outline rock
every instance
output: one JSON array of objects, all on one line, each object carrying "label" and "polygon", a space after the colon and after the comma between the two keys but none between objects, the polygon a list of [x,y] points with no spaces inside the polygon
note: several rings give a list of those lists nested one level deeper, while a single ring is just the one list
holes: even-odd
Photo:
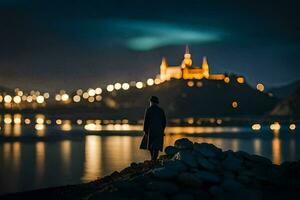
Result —
[{"label": "rock", "polygon": [[179,193],[175,195],[170,199],[175,200],[194,200],[194,199],[193,195],[192,195],[188,193]]},{"label": "rock", "polygon": [[155,199],[156,200],[166,200],[168,199],[165,195],[158,192],[152,192],[148,191],[146,192],[145,192],[142,199],[151,200]]},{"label": "rock", "polygon": [[173,146],[168,146],[165,148],[165,152],[168,156],[172,156],[176,154],[176,153],[180,150]]},{"label": "rock", "polygon": [[148,176],[144,174],[134,177],[133,181],[138,184],[140,185],[144,185],[148,182],[151,181],[151,178]]},{"label": "rock", "polygon": [[168,170],[175,171],[179,173],[180,172],[182,172],[188,169],[187,168],[186,166],[182,161],[178,160],[168,160],[164,162],[163,163],[164,167],[168,169]]},{"label": "rock", "polygon": [[226,158],[222,162],[222,167],[226,170],[235,171],[239,170],[242,166],[241,167],[242,161],[240,159],[233,155],[235,154],[231,153],[228,153]]},{"label": "rock", "polygon": [[106,191],[102,192],[97,192],[91,195],[88,199],[89,200],[100,200],[98,199],[105,200],[113,200],[124,199],[119,192],[113,192]]},{"label": "rock", "polygon": [[196,176],[202,180],[206,182],[215,183],[219,183],[220,181],[220,177],[210,172],[204,171],[197,171],[199,172],[195,173]]},{"label": "rock", "polygon": [[184,186],[192,187],[194,188],[198,188],[202,186],[203,185],[203,181],[192,173],[186,172],[182,172],[184,173],[179,174],[177,178],[178,183]]},{"label": "rock", "polygon": [[231,171],[223,171],[223,174],[224,178],[235,178],[235,174]]},{"label": "rock", "polygon": [[222,187],[215,185],[209,188],[209,192],[214,198],[215,199],[223,199],[224,193],[224,191]]},{"label": "rock", "polygon": [[178,187],[173,183],[164,181],[165,182],[161,181],[152,181],[148,183],[146,187],[147,189],[152,191],[154,192],[158,192],[164,194],[173,194],[177,192],[178,191]]},{"label": "rock", "polygon": [[251,155],[250,160],[251,158],[251,161],[263,164],[270,165],[273,163],[268,159],[264,157],[257,155]]},{"label": "rock", "polygon": [[171,170],[165,167],[159,167],[161,168],[156,168],[152,170],[152,173],[155,178],[162,179],[169,179],[177,176],[179,172],[175,170]]},{"label": "rock", "polygon": [[198,156],[197,159],[198,165],[203,168],[211,171],[215,170],[215,165],[213,164],[205,158],[201,156]]},{"label": "rock", "polygon": [[242,186],[242,184],[241,184],[237,181],[233,179],[227,178],[223,180],[222,184],[221,184],[223,189],[227,191],[235,191],[239,190]]},{"label": "rock", "polygon": [[251,178],[248,176],[243,175],[239,175],[238,177],[237,175],[237,180],[242,183],[247,185],[251,182]]},{"label": "rock", "polygon": [[179,149],[193,149],[193,143],[189,140],[186,138],[181,138],[183,139],[179,139],[175,141],[175,145],[174,146]]},{"label": "rock", "polygon": [[241,159],[251,160],[249,159],[251,159],[251,155],[246,152],[242,151],[238,151],[234,153],[237,154],[235,155]]},{"label": "rock", "polygon": [[195,168],[199,165],[198,164],[195,158],[190,151],[182,150],[184,151],[180,151],[174,155],[173,159],[175,160],[179,160],[186,164],[187,166]]},{"label": "rock", "polygon": [[203,156],[208,157],[214,157],[220,155],[222,152],[223,151],[211,144],[205,143],[198,144],[200,143],[195,143],[193,146],[194,151],[195,151],[202,154]]}]

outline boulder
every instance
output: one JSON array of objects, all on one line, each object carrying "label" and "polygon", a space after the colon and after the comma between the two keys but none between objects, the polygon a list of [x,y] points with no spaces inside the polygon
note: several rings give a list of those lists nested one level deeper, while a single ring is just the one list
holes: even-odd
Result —
[{"label": "boulder", "polygon": [[235,155],[241,159],[250,160],[251,159],[251,155],[246,152],[242,151],[238,151],[234,153],[236,154]]},{"label": "boulder", "polygon": [[161,168],[157,168],[153,169],[151,173],[152,173],[153,177],[160,179],[169,179],[177,176],[179,172],[176,170],[171,170],[165,167],[159,167]]},{"label": "boulder", "polygon": [[192,194],[186,193],[179,193],[175,195],[170,199],[175,200],[194,200],[194,198]]},{"label": "boulder", "polygon": [[222,161],[222,167],[226,170],[235,171],[239,170],[242,166],[242,160],[241,160],[235,156],[234,155],[233,153],[227,153],[227,154],[226,158]]},{"label": "boulder", "polygon": [[168,156],[172,156],[176,154],[176,153],[180,150],[173,146],[168,146],[165,148],[165,152]]},{"label": "boulder", "polygon": [[183,162],[185,164],[190,167],[196,168],[198,165],[198,164],[195,157],[192,155],[191,151],[183,150],[184,151],[180,151],[174,155],[173,160],[179,160]]},{"label": "boulder", "polygon": [[96,192],[89,197],[88,200],[100,200],[98,199],[105,200],[114,200],[123,199],[124,197],[118,192],[113,192],[106,191],[102,192]]},{"label": "boulder", "polygon": [[154,192],[148,191],[146,192],[145,192],[142,199],[151,200],[155,199],[156,200],[166,200],[168,199],[165,195],[158,192]]},{"label": "boulder", "polygon": [[209,161],[204,157],[202,156],[198,156],[197,159],[198,164],[200,167],[205,169],[208,170],[212,171],[216,169],[214,168],[216,168],[214,164]]},{"label": "boulder", "polygon": [[178,160],[167,160],[163,162],[163,166],[169,170],[171,171],[182,172],[187,170],[187,167],[182,161]]},{"label": "boulder", "polygon": [[220,181],[220,177],[217,175],[216,175],[213,173],[201,170],[202,171],[197,171],[199,172],[195,173],[195,177],[196,176],[202,180],[206,182],[213,183],[219,183]]},{"label": "boulder", "polygon": [[202,186],[203,185],[203,181],[199,178],[193,173],[188,172],[184,172],[180,174],[179,174],[177,178],[177,182],[181,185],[193,188],[198,188]]},{"label": "boulder", "polygon": [[224,195],[224,191],[223,188],[217,185],[213,185],[213,186],[208,189],[210,190],[208,190],[210,194],[215,198],[213,199],[223,199]]},{"label": "boulder", "polygon": [[189,140],[186,138],[181,138],[183,139],[179,139],[175,141],[175,145],[173,145],[177,148],[182,150],[183,149],[193,149],[193,143]]},{"label": "boulder", "polygon": [[251,161],[259,163],[268,165],[272,165],[272,162],[268,159],[264,157],[257,155],[251,155],[250,157]]},{"label": "boulder", "polygon": [[171,194],[175,194],[178,190],[178,189],[177,185],[171,182],[161,181],[152,181],[148,183],[146,187],[149,190],[155,192],[157,192],[168,195]]},{"label": "boulder", "polygon": [[224,190],[229,191],[235,191],[239,190],[242,186],[242,184],[235,180],[230,178],[225,178],[227,179],[224,179],[221,185]]},{"label": "boulder", "polygon": [[217,150],[219,149],[213,145],[207,144],[208,143],[204,143],[198,144],[200,143],[195,143],[193,146],[194,151],[201,154],[202,155],[209,158],[211,157],[215,157],[222,153],[222,151],[221,150]]}]

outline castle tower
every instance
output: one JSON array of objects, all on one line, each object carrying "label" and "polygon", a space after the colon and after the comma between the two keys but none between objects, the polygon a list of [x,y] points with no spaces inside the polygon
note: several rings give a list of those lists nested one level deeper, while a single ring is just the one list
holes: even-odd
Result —
[{"label": "castle tower", "polygon": [[202,63],[203,76],[206,78],[209,78],[209,67],[208,62],[206,57],[204,55]]},{"label": "castle tower", "polygon": [[187,67],[193,66],[192,65],[192,63],[191,54],[190,54],[188,45],[186,45],[186,48],[183,61],[182,64],[182,68]]},{"label": "castle tower", "polygon": [[160,79],[162,80],[166,80],[166,73],[168,65],[165,57],[163,57],[162,60],[160,67]]}]

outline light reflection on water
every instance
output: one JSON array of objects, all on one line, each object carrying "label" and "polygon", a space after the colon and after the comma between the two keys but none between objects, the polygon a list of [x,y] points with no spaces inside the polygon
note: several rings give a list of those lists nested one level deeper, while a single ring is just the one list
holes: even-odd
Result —
[{"label": "light reflection on water", "polygon": [[[14,192],[46,187],[87,182],[109,174],[116,170],[120,170],[127,166],[132,162],[139,162],[149,158],[148,152],[139,149],[139,145],[141,140],[141,134],[142,126],[128,124],[128,122],[119,124],[100,124],[99,120],[87,124],[81,123],[76,125],[72,124],[70,120],[55,120],[51,121],[42,115],[38,115],[33,119],[31,124],[22,124],[22,120],[26,123],[22,116],[16,114],[14,115],[4,115],[1,125],[1,135],[5,137],[13,137],[20,138],[20,140],[0,141],[0,193]],[[239,137],[249,130],[253,136],[257,134],[263,135],[271,132],[263,128],[258,131],[251,131],[249,128],[216,126],[212,127],[175,126],[166,128],[165,145],[173,145],[176,140],[181,138],[186,137],[195,142],[204,142],[211,143],[225,150],[230,149],[234,151],[243,150],[251,154],[259,154],[267,157],[277,164],[287,160],[295,160],[300,158],[300,145],[297,145],[297,138],[292,136],[297,132],[290,133],[283,130],[273,130],[273,135],[269,138],[253,137],[247,138]],[[51,139],[54,134],[62,136],[66,135],[72,137],[53,140]],[[37,140],[33,139],[23,140],[23,136],[29,136],[36,136]],[[71,136],[77,131],[81,133],[80,139]],[[285,134],[289,136],[283,139],[280,134]],[[232,135],[229,137],[223,137],[228,134]],[[109,134],[115,132],[119,134]]]},{"label": "light reflection on water", "polygon": [[[141,136],[109,136],[87,135],[81,140],[38,141],[14,142],[4,142],[0,143],[0,180],[1,186],[0,193],[28,190],[36,188],[78,183],[90,181],[126,167],[132,162],[138,162],[149,158],[148,153],[138,149],[141,138]],[[296,143],[295,139],[283,140],[276,137],[270,140],[266,140],[257,138],[249,139],[206,137],[203,138],[177,134],[165,135],[165,145],[172,145],[178,138],[187,137],[195,142],[203,142],[212,143],[224,150],[231,149],[235,151],[239,150],[243,150],[253,154],[259,154],[269,157],[273,162],[278,164],[285,160],[294,160],[300,157],[300,150]]]}]

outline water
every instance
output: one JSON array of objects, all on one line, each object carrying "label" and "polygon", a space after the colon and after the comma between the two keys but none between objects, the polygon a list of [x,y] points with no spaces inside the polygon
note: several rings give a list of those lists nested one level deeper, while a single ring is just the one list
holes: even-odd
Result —
[{"label": "water", "polygon": [[[83,126],[65,125],[63,122],[60,126],[44,125],[42,126],[13,124],[3,124],[1,132],[2,137],[0,143],[0,194],[13,192],[30,190],[40,188],[80,183],[94,180],[98,177],[102,177],[111,173],[116,170],[120,170],[127,166],[132,162],[139,162],[149,158],[148,152],[139,149],[139,145],[142,137],[140,132],[141,126],[121,125],[91,126],[83,128]],[[266,127],[258,132],[254,132],[250,128],[232,127],[171,127],[166,129],[165,145],[173,145],[175,140],[186,137],[195,142],[205,142],[212,143],[224,150],[231,149],[235,151],[239,150],[243,150],[249,153],[262,155],[267,157],[277,164],[287,160],[296,160],[300,158],[300,147],[298,134],[282,128],[280,131],[272,132]],[[101,130],[97,132],[93,131]]]}]

